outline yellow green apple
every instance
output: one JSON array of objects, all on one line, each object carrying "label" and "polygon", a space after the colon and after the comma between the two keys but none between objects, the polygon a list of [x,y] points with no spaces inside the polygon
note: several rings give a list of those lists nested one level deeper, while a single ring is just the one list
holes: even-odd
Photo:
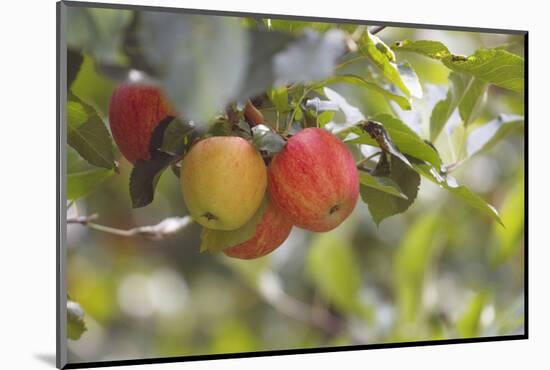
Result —
[{"label": "yellow green apple", "polygon": [[204,139],[193,145],[182,161],[180,176],[181,187],[184,200],[189,211],[194,220],[205,227],[216,230],[234,230],[244,225],[254,214],[260,205],[264,197],[267,185],[267,173],[265,164],[260,154],[252,144],[242,138],[234,136],[218,136]]}]

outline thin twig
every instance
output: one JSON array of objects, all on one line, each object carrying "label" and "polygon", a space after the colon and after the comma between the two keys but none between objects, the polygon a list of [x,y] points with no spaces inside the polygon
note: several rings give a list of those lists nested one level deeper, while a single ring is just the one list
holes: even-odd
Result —
[{"label": "thin twig", "polygon": [[67,224],[79,224],[95,230],[119,236],[128,237],[141,237],[153,240],[161,240],[182,230],[188,226],[193,222],[190,216],[180,217],[173,217],[167,218],[155,225],[142,226],[129,229],[120,229],[90,222],[98,217],[95,214],[90,216],[78,216],[73,218],[67,219]]},{"label": "thin twig", "polygon": [[87,225],[89,222],[94,220],[98,218],[98,214],[91,214],[93,215],[83,216],[76,216],[71,218],[67,218],[66,222],[68,223],[66,224],[76,224]]},{"label": "thin twig", "polygon": [[371,30],[369,30],[370,33],[374,35],[380,32],[386,28],[386,26],[374,26],[376,27],[372,27]]}]

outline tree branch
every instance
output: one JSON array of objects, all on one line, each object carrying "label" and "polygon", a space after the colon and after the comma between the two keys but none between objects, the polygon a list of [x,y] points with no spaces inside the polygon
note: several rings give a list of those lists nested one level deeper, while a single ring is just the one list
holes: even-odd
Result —
[{"label": "tree branch", "polygon": [[193,222],[190,216],[180,217],[173,217],[167,218],[155,225],[142,226],[129,229],[118,229],[92,222],[90,222],[98,218],[97,213],[89,216],[79,216],[67,219],[67,224],[79,224],[95,230],[125,237],[141,237],[152,240],[161,240],[169,236],[173,235],[187,227]]},{"label": "tree branch", "polygon": [[89,222],[94,220],[98,218],[98,215],[96,214],[91,214],[93,215],[85,216],[77,216],[70,218],[67,219],[67,224],[78,224],[87,225]]},{"label": "tree branch", "polygon": [[380,32],[386,28],[386,26],[375,26],[371,28],[370,33],[374,35]]}]

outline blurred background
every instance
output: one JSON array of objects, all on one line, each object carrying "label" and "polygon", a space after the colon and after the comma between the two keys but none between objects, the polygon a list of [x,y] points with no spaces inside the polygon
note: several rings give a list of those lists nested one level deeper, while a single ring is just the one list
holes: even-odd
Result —
[{"label": "blurred background", "polygon": [[[193,224],[173,237],[160,241],[115,236],[78,225],[67,226],[68,262],[68,295],[84,309],[87,330],[79,340],[68,340],[69,362],[92,361],[304,348],[519,334],[524,332],[524,132],[519,129],[486,153],[471,158],[453,173],[456,178],[498,209],[505,224],[504,228],[482,213],[453,197],[450,193],[423,179],[417,200],[407,212],[386,219],[378,226],[373,222],[366,205],[359,201],[353,214],[337,229],[327,233],[317,234],[294,228],[288,240],[272,254],[256,260],[244,261],[199,252],[201,228]],[[131,164],[119,156],[120,174],[110,177],[95,191],[73,203],[68,210],[68,216],[98,214],[98,223],[122,229],[155,224],[167,217],[187,215],[176,176],[166,170],[160,179],[153,204],[141,209],[132,209],[128,186]],[[401,111],[379,95],[352,85],[331,87],[365,115],[386,112],[397,115],[427,137],[430,113],[436,102],[447,94],[449,70],[439,62],[411,54],[398,55],[398,59],[406,57],[418,75],[425,94],[423,99],[414,101],[413,113]],[[519,36],[388,27],[377,35],[388,44],[402,39],[442,41],[456,54],[470,55],[479,48],[508,45],[510,51],[523,55],[523,39]],[[105,120],[109,98],[117,83],[96,70],[93,59],[86,57],[73,86],[91,100]],[[474,124],[481,126],[502,113],[524,115],[522,95],[490,86],[483,112]],[[435,144],[447,164],[457,161],[456,144],[462,135],[459,116],[455,114]],[[77,161],[75,151],[68,147],[68,166]]]}]

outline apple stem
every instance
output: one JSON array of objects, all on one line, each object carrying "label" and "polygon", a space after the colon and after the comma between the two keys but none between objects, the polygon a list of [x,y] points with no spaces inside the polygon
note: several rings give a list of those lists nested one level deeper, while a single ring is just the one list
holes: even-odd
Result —
[{"label": "apple stem", "polygon": [[245,107],[244,114],[247,119],[247,121],[251,127],[259,124],[263,124],[266,123],[265,119],[263,115],[253,104],[249,99]]}]

